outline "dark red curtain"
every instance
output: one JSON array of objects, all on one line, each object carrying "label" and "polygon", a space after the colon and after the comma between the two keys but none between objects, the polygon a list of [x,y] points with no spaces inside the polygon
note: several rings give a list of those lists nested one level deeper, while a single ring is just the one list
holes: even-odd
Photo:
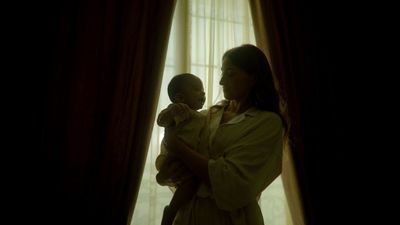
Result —
[{"label": "dark red curtain", "polygon": [[35,95],[27,98],[35,101],[33,113],[37,122],[32,130],[36,135],[30,148],[40,146],[39,151],[30,153],[23,174],[25,181],[18,195],[24,198],[19,204],[21,216],[26,216],[28,222],[43,224],[95,224],[124,225],[128,224],[133,213],[143,171],[157,104],[175,2],[174,0],[70,0],[50,3],[31,3],[19,11],[21,22],[21,46],[28,46],[30,60],[20,61],[20,66],[33,66],[20,71],[41,75],[31,79]]},{"label": "dark red curtain", "polygon": [[299,213],[304,212],[305,224],[321,224],[331,212],[324,210],[322,201],[330,199],[325,191],[333,183],[326,182],[324,177],[329,175],[331,170],[326,167],[331,161],[325,161],[327,152],[333,149],[336,132],[334,121],[334,111],[331,107],[335,104],[331,78],[334,67],[322,64],[324,59],[317,50],[324,47],[320,42],[318,33],[320,28],[315,26],[315,20],[319,19],[311,9],[318,9],[319,5],[310,1],[290,0],[275,1],[271,0],[250,0],[257,43],[267,54],[274,72],[278,87],[285,103],[283,109],[289,121],[289,144],[296,174],[302,209],[295,209],[296,203],[291,192],[296,191],[295,187],[285,185],[288,181],[283,177],[284,184],[289,206],[292,211],[293,220],[295,224],[300,224]]},{"label": "dark red curtain", "polygon": [[[396,66],[390,53],[397,42],[391,34],[397,20],[393,19],[392,6],[375,2],[365,2],[353,1],[339,2],[312,0],[249,0],[253,16],[256,34],[257,44],[265,50],[271,62],[277,80],[286,100],[286,111],[290,119],[290,126],[291,149],[298,178],[307,225],[338,224],[388,224],[391,216],[396,214],[387,212],[387,200],[392,201],[395,191],[391,190],[393,174],[392,165],[397,165],[396,161],[387,150],[395,146],[389,137],[390,126],[396,128],[391,121],[397,115],[390,115],[391,107],[396,100],[391,99],[388,90],[397,90],[390,85],[386,75],[397,71],[389,66]],[[289,205],[294,203],[288,199]]]}]

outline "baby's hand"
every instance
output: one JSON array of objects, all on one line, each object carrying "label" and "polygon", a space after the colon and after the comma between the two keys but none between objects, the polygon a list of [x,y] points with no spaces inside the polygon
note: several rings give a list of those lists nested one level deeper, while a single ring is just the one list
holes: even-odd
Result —
[{"label": "baby's hand", "polygon": [[188,105],[187,105],[183,103],[172,103],[174,104],[170,104],[169,107],[168,107],[170,111],[172,116],[178,116],[184,120],[190,117],[191,110]]}]

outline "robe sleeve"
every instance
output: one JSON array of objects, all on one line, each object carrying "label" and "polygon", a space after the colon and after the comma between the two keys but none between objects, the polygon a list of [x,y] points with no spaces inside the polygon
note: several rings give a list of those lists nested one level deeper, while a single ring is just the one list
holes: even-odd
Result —
[{"label": "robe sleeve", "polygon": [[210,159],[208,164],[212,193],[219,208],[225,210],[232,211],[245,206],[256,199],[256,196],[266,188],[281,173],[282,163],[282,126],[281,119],[275,114],[271,114],[261,119],[252,130],[243,136],[241,138],[224,150],[224,154],[214,159]]}]

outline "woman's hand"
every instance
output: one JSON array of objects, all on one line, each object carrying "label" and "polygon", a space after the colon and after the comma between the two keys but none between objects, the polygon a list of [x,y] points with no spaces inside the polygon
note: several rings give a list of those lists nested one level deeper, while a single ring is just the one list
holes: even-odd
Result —
[{"label": "woman's hand", "polygon": [[[199,177],[202,181],[209,185],[210,181],[208,170],[208,157],[204,156],[187,145],[181,140],[177,136],[175,127],[170,129],[166,129],[164,137],[164,141],[169,152],[173,153],[182,160],[187,168],[194,174]],[[172,167],[169,169],[176,170],[184,170],[178,165],[176,167]]]},{"label": "woman's hand", "polygon": [[185,178],[192,176],[190,170],[186,167],[182,161],[177,161],[177,160],[165,165],[162,169],[156,176],[157,183],[164,186],[166,185],[169,186],[174,186],[179,185],[179,181],[180,183],[184,177]]}]

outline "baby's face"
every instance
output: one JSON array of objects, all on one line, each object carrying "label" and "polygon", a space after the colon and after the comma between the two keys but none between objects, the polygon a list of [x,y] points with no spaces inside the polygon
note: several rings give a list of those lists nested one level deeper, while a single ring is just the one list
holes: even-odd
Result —
[{"label": "baby's face", "polygon": [[186,85],[182,94],[184,99],[183,103],[187,104],[190,108],[194,110],[198,110],[202,108],[205,102],[205,95],[203,85],[201,80],[197,78],[195,79],[191,79],[189,83],[188,81]]}]

